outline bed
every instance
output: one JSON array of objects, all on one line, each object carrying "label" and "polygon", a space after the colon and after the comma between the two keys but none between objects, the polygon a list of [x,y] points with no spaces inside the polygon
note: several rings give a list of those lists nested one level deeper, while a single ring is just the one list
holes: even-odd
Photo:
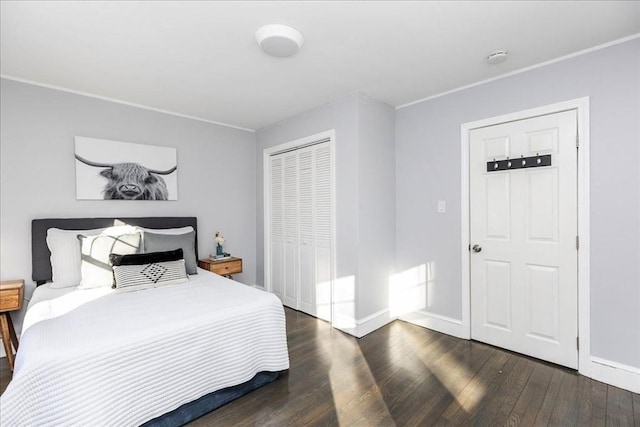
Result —
[{"label": "bed", "polygon": [[118,224],[144,228],[143,236],[153,236],[168,229],[193,228],[195,253],[196,218],[191,217],[163,218],[94,218],[33,220],[32,229],[33,280],[39,284],[30,302],[26,313],[12,380],[0,399],[0,422],[1,426],[58,425],[179,426],[277,379],[289,366],[283,306],[276,296],[199,269],[184,282],[139,289],[83,288],[79,286],[57,286],[55,261],[47,245],[47,229],[82,230],[99,229]]}]

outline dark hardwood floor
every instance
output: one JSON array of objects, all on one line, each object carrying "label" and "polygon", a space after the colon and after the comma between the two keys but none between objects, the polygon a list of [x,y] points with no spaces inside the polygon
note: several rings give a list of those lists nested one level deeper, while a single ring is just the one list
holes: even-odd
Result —
[{"label": "dark hardwood floor", "polygon": [[[189,427],[214,426],[435,426],[443,425],[510,426],[640,426],[640,395],[585,378],[570,370],[476,342],[462,340],[399,321],[394,322],[360,339],[356,339],[332,328],[326,323],[287,308],[287,327],[291,369],[275,382],[253,392],[191,423]],[[11,377],[4,358],[0,367],[0,390],[4,390]]]}]

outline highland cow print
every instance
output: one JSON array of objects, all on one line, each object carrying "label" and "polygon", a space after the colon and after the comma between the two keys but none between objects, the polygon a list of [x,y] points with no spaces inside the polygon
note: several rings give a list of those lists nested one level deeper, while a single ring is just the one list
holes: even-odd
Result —
[{"label": "highland cow print", "polygon": [[91,138],[76,137],[76,193],[78,199],[129,200],[177,200],[177,166],[175,149],[170,148],[95,139]]}]

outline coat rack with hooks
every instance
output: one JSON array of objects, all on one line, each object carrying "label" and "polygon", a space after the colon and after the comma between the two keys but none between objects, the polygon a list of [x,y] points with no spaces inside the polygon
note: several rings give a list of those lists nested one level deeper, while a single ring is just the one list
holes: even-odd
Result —
[{"label": "coat rack with hooks", "polygon": [[487,162],[487,172],[502,171],[507,170],[529,168],[534,167],[551,166],[551,154],[544,155],[539,155],[527,157],[522,156],[519,158],[500,160],[493,159],[492,161]]}]

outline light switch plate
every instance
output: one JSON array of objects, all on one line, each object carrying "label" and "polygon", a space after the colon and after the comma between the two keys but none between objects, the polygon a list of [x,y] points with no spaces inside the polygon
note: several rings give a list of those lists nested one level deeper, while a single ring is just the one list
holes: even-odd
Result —
[{"label": "light switch plate", "polygon": [[437,203],[437,209],[438,213],[446,213],[446,201],[442,200],[439,200]]}]

